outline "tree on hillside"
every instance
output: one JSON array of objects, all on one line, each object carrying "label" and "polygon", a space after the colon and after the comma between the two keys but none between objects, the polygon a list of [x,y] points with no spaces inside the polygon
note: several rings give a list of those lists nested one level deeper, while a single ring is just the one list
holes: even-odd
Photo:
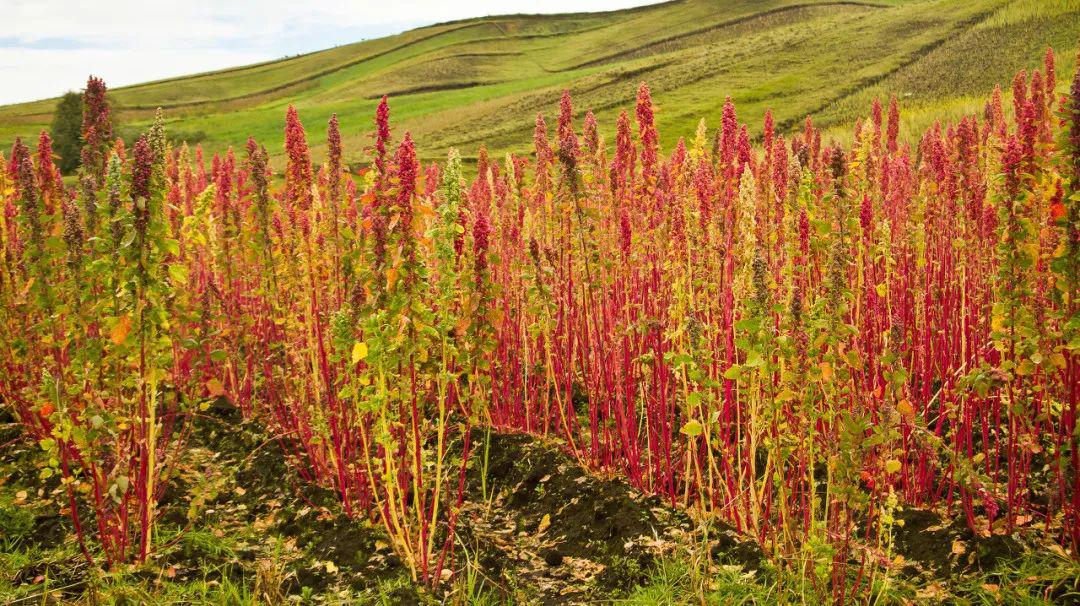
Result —
[{"label": "tree on hillside", "polygon": [[82,124],[82,94],[75,92],[67,92],[61,98],[56,108],[50,130],[54,152],[59,156],[57,164],[63,174],[70,174],[76,170],[80,164],[81,132]]}]

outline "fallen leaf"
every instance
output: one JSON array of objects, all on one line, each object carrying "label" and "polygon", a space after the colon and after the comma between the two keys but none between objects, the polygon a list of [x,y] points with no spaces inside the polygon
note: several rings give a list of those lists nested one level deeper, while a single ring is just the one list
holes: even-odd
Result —
[{"label": "fallen leaf", "polygon": [[550,514],[545,514],[539,523],[537,533],[543,533],[546,529],[550,527],[551,523],[551,519]]},{"label": "fallen leaf", "polygon": [[916,593],[916,597],[923,600],[937,600],[945,597],[949,594],[940,583],[933,583],[920,589]]}]

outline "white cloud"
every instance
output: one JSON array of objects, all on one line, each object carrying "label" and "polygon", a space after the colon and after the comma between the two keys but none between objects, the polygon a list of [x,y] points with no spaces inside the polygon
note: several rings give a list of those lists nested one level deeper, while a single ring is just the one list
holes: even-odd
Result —
[{"label": "white cloud", "polygon": [[50,97],[82,87],[88,74],[101,75],[111,87],[254,62],[389,34],[430,23],[493,14],[541,12],[548,13],[615,9],[647,3],[651,0],[546,0],[542,5],[518,0],[475,0],[464,4],[439,0],[399,0],[390,2],[325,0],[254,0],[163,2],[159,0],[106,0],[95,2],[64,0],[0,0],[0,11],[6,19],[0,37],[0,104]]}]

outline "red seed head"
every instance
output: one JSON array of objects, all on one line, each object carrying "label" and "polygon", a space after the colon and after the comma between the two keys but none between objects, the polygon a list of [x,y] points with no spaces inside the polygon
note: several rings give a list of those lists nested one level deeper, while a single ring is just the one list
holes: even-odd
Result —
[{"label": "red seed head", "polygon": [[340,186],[340,179],[342,152],[342,147],[339,123],[336,113],[333,113],[328,123],[327,136],[327,162],[329,177],[329,189],[332,199],[335,203]]},{"label": "red seed head", "polygon": [[1048,94],[1049,100],[1052,104],[1055,96],[1054,92],[1056,87],[1056,75],[1055,56],[1052,48],[1048,47],[1044,56],[1044,75],[1045,87]]},{"label": "red seed head", "polygon": [[552,151],[548,140],[546,123],[541,113],[537,113],[535,122],[534,135],[534,148],[539,172],[541,168],[546,166],[552,157]]},{"label": "red seed head", "polygon": [[572,104],[569,91],[564,89],[560,102],[560,108],[557,125],[557,139],[561,142],[566,138],[574,136],[574,131],[572,122],[573,118]]},{"label": "red seed head", "polygon": [[694,175],[694,186],[699,204],[700,221],[702,226],[706,226],[711,222],[712,206],[712,172],[710,163],[704,158],[698,160]]},{"label": "red seed head", "polygon": [[486,209],[482,209],[477,214],[473,227],[473,238],[475,262],[474,267],[476,280],[478,284],[482,284],[488,267],[488,260],[487,255],[489,247],[489,239],[491,231],[491,226]]},{"label": "red seed head", "polygon": [[673,170],[677,172],[681,167],[685,161],[687,156],[687,150],[684,137],[680,137],[677,142],[675,147],[669,159],[670,164]]},{"label": "red seed head", "polygon": [[1042,73],[1037,71],[1032,74],[1030,90],[1030,100],[1034,106],[1037,115],[1040,119],[1046,108],[1046,98],[1043,81]]},{"label": "red seed head", "polygon": [[398,181],[398,189],[397,204],[401,217],[398,226],[404,238],[411,239],[413,218],[413,199],[416,189],[416,181],[419,169],[413,140],[410,133],[406,132],[405,136],[397,150],[395,158],[396,174]]},{"label": "red seed head", "polygon": [[1014,120],[1019,120],[1023,110],[1024,103],[1027,99],[1027,90],[1026,86],[1027,78],[1027,73],[1022,70],[1015,75],[1013,82],[1013,94]]},{"label": "red seed head", "polygon": [[620,215],[620,247],[624,257],[628,257],[631,251],[632,237],[632,233],[630,220],[628,212],[624,209]]},{"label": "red seed head", "polygon": [[736,174],[740,174],[744,168],[752,165],[753,161],[753,154],[747,127],[741,124],[736,145],[738,171],[737,169]]},{"label": "red seed head", "polygon": [[438,190],[441,181],[439,168],[437,163],[433,161],[426,167],[424,183],[425,187],[423,194],[427,198],[432,198]]},{"label": "red seed head", "polygon": [[30,217],[32,225],[39,213],[37,190],[34,185],[34,169],[32,160],[28,154],[22,154],[16,170],[16,176],[15,180],[18,188],[19,197],[23,202],[24,208],[24,212],[28,214],[34,214]]},{"label": "red seed head", "polygon": [[1080,182],[1080,61],[1078,61],[1078,67],[1071,86],[1069,96],[1065,103],[1065,118],[1068,130],[1067,137],[1073,173],[1072,177],[1076,182]]},{"label": "red seed head", "polygon": [[895,153],[897,150],[897,141],[899,129],[899,110],[895,95],[891,97],[888,114],[888,121],[886,135],[886,142],[889,153]]},{"label": "red seed head", "polygon": [[285,143],[287,159],[286,166],[286,188],[285,195],[287,204],[304,213],[311,208],[312,200],[312,172],[309,148],[306,141],[306,134],[294,106],[290,104],[287,109],[285,139]]},{"label": "red seed head", "polygon": [[477,178],[485,180],[489,177],[489,156],[485,145],[482,144],[478,150],[477,163]]},{"label": "red seed head", "polygon": [[633,145],[630,120],[627,111],[623,110],[617,119],[615,156],[612,161],[611,173],[612,181],[611,185],[613,190],[617,191],[625,187],[629,174],[632,169]]},{"label": "red seed head", "polygon": [[61,176],[53,160],[53,152],[51,139],[48,133],[43,130],[39,136],[37,151],[38,161],[38,180],[41,187],[45,189],[53,190],[60,185]]},{"label": "red seed head", "polygon": [[763,139],[762,144],[765,151],[766,157],[771,162],[773,147],[773,143],[775,136],[775,126],[771,108],[766,110],[763,121]]},{"label": "red seed head", "polygon": [[833,149],[831,153],[829,166],[833,179],[838,181],[843,179],[846,174],[847,165],[843,149],[838,146]]},{"label": "red seed head", "polygon": [[387,143],[390,138],[388,97],[384,95],[381,99],[376,111],[375,122],[376,127],[375,140],[375,166],[380,177],[385,173],[386,169],[385,160]]},{"label": "red seed head", "polygon": [[1004,136],[1006,129],[1003,106],[1003,100],[1002,91],[1000,85],[996,85],[993,91],[989,102],[988,103],[986,119],[992,126],[994,132],[1000,136]]},{"label": "red seed head", "polygon": [[738,125],[734,103],[729,95],[726,99],[723,107],[721,125],[722,138],[721,143],[721,165],[733,171],[733,165],[736,155],[736,150],[738,131]]},{"label": "red seed head", "polygon": [[150,217],[150,188],[153,171],[153,152],[145,134],[137,140],[133,150],[131,189],[131,194],[133,202],[133,223],[136,231],[141,237],[145,236]]},{"label": "red seed head", "polygon": [[[28,177],[22,174],[23,163],[30,160],[30,151],[18,136],[12,146],[10,159],[8,165],[8,172],[12,177],[15,182],[17,190],[21,192],[24,188],[28,187],[33,188],[33,172],[31,169],[29,180],[24,180]],[[32,161],[30,165],[32,168]]]},{"label": "red seed head", "polygon": [[583,131],[583,141],[590,156],[594,156],[598,152],[600,143],[597,123],[592,110],[588,110],[584,118]]},{"label": "red seed head", "polygon": [[799,232],[799,250],[804,259],[809,255],[810,233],[810,226],[807,209],[805,207],[801,207],[800,211],[798,228]]},{"label": "red seed head", "polygon": [[1028,99],[1023,104],[1020,112],[1017,117],[1018,125],[1018,136],[1023,146],[1025,159],[1030,160],[1034,158],[1034,150],[1038,138],[1039,120],[1039,112],[1033,99]]},{"label": "red seed head", "polygon": [[868,241],[871,240],[873,223],[873,209],[870,195],[864,194],[861,204],[860,213],[860,223],[863,233],[864,239]]},{"label": "red seed head", "polygon": [[1002,155],[1002,170],[1006,179],[1006,191],[1011,196],[1015,196],[1019,191],[1024,154],[1023,144],[1017,136],[1013,135],[1008,138],[1005,149]]},{"label": "red seed head", "polygon": [[639,87],[636,111],[639,135],[643,149],[641,155],[643,176],[647,179],[655,175],[658,158],[658,135],[655,124],[653,104],[648,86],[643,81]]},{"label": "red seed head", "polygon": [[772,154],[773,158],[772,175],[773,186],[778,200],[785,200],[788,192],[789,180],[794,177],[788,173],[790,168],[786,145],[783,137],[781,135],[773,144]]},{"label": "red seed head", "polygon": [[106,96],[106,86],[103,79],[91,76],[88,80],[83,96],[83,128],[84,138],[93,128],[93,136],[85,138],[83,142],[92,147],[99,147],[112,139],[112,130],[109,116],[110,112]]},{"label": "red seed head", "polygon": [[81,153],[81,161],[88,173],[94,176],[95,186],[99,181],[104,170],[106,154],[105,149],[113,136],[105,85],[102,79],[91,76],[88,80],[83,96],[83,120],[82,124],[83,146]]},{"label": "red seed head", "polygon": [[133,151],[133,162],[131,186],[131,194],[134,199],[148,198],[150,194],[150,182],[152,173],[153,155],[146,137],[142,134],[136,142]]},{"label": "red seed head", "polygon": [[558,157],[563,170],[563,177],[570,186],[576,190],[577,184],[577,161],[580,154],[577,137],[571,132],[566,132],[559,142]]}]

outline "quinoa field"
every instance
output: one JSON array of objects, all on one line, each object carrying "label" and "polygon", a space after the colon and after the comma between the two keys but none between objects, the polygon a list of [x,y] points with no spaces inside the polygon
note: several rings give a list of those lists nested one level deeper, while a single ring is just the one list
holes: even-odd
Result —
[{"label": "quinoa field", "polygon": [[[79,96],[78,167],[62,173],[50,131],[57,100],[0,107],[0,226],[0,602],[7,604],[631,604],[1080,604],[1080,6],[1072,3],[944,2],[719,3],[690,0],[608,13],[492,18],[449,23],[278,62],[114,90],[92,75]],[[445,43],[474,49],[450,58]],[[825,57],[812,48],[841,43]]]}]

